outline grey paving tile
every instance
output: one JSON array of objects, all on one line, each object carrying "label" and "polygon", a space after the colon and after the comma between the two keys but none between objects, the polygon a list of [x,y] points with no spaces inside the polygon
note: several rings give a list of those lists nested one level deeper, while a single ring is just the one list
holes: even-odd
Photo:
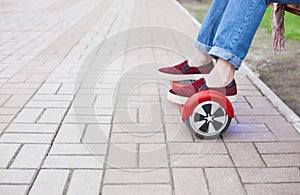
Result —
[{"label": "grey paving tile", "polygon": [[34,143],[50,143],[53,137],[53,134],[40,134],[34,133],[36,134],[30,133],[5,133],[1,136],[0,141],[0,143],[29,143],[27,144]]},{"label": "grey paving tile", "polygon": [[11,168],[39,168],[41,165],[44,158],[49,147],[49,145],[47,144],[25,144],[21,149],[14,160],[11,166]]},{"label": "grey paving tile", "polygon": [[[62,194],[69,175],[69,170],[41,170],[38,175],[35,182],[29,192],[30,195],[49,194]],[[46,191],[44,190],[47,189]]]},{"label": "grey paving tile", "polygon": [[25,123],[19,124],[15,123],[11,123],[7,128],[5,132],[9,132],[32,133],[55,133],[58,127],[58,124],[39,124]]},{"label": "grey paving tile", "polygon": [[63,168],[67,169],[76,168],[80,169],[81,168],[95,168],[99,169],[103,168],[104,157],[102,156],[69,156],[65,155],[67,156],[47,156],[47,157],[44,162],[43,167],[44,168]]},{"label": "grey paving tile", "polygon": [[102,177],[102,170],[75,170],[72,175],[72,176],[67,193],[69,195],[74,194],[99,194],[100,190],[100,186]]},{"label": "grey paving tile", "polygon": [[81,143],[79,144],[56,144],[52,145],[49,155],[105,155],[106,153],[107,148],[107,144],[89,144]]},{"label": "grey paving tile", "polygon": [[133,184],[158,183],[169,183],[171,182],[170,173],[169,169],[107,169],[105,174],[104,183],[105,184]]},{"label": "grey paving tile", "polygon": [[204,194],[202,195],[209,194],[209,192],[207,186],[205,177],[202,169],[198,168],[199,169],[179,169],[175,168],[177,169],[172,169],[173,175],[174,180],[175,194],[179,195],[183,195],[190,194],[190,195],[195,194]]},{"label": "grey paving tile", "polygon": [[226,145],[233,160],[236,167],[263,167],[265,166],[259,154],[252,143],[226,143]]},{"label": "grey paving tile", "polygon": [[111,143],[110,146],[108,155],[107,159],[107,163],[108,167],[121,168],[132,168],[137,166],[137,145],[135,144],[117,144]]},{"label": "grey paving tile", "polygon": [[169,162],[167,154],[166,144],[140,144],[139,151],[139,166],[142,167],[152,168],[161,167],[167,167]]},{"label": "grey paving tile", "polygon": [[241,177],[243,183],[252,183],[250,184],[259,183],[259,184],[266,183],[276,183],[289,182],[291,183],[300,181],[300,171],[298,168],[294,167],[289,167],[291,168],[238,168],[238,171]]},{"label": "grey paving tile", "polygon": [[274,154],[279,153],[300,153],[300,142],[269,142],[267,143],[255,143],[256,146],[259,152],[263,154],[267,154],[274,153]]},{"label": "grey paving tile", "polygon": [[2,194],[17,195],[21,194],[25,194],[27,190],[29,187],[29,185],[0,185],[0,193]]},{"label": "grey paving tile", "polygon": [[153,185],[146,184],[148,185],[104,185],[102,194],[117,194],[121,192],[125,194],[136,195],[144,194],[145,195],[150,195],[154,194],[159,195],[171,195],[172,193],[172,189],[170,184],[168,185],[151,184]]},{"label": "grey paving tile", "polygon": [[298,194],[296,193],[300,191],[300,188],[299,183],[283,183],[279,184],[253,184],[245,185],[246,190],[248,195],[256,195],[273,194]]},{"label": "grey paving tile", "polygon": [[33,178],[36,171],[34,170],[22,170],[4,169],[0,169],[0,184],[4,184],[2,183],[9,184],[30,184]]},{"label": "grey paving tile", "polygon": [[0,167],[2,168],[6,168],[9,164],[18,150],[21,145],[19,144],[0,144],[0,152],[1,156],[0,161]]},{"label": "grey paving tile", "polygon": [[171,160],[171,166],[174,167],[186,168],[195,167],[203,168],[204,167],[234,167],[234,166],[230,159],[228,155],[215,155],[209,154],[199,155],[181,154],[183,155],[172,155],[170,156]]},{"label": "grey paving tile", "polygon": [[205,170],[205,174],[208,182],[209,190],[212,194],[246,194],[240,181],[239,178],[237,171],[233,168],[208,168],[206,169]]}]

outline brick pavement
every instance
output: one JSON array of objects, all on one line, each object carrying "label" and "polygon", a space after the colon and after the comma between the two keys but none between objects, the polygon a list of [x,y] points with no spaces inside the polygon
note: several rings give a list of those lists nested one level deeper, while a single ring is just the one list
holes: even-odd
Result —
[{"label": "brick pavement", "polygon": [[[42,1],[38,2],[31,0],[25,2],[13,1],[1,1],[0,88],[0,194],[251,194],[297,194],[300,190],[300,137],[297,132],[251,82],[243,72],[237,75],[239,100],[234,104],[236,115],[228,131],[217,140],[201,140],[193,137],[185,126],[181,123],[177,106],[165,100],[168,83],[156,79],[156,68],[163,65],[175,63],[193,54],[192,41],[197,33],[197,26],[170,0],[142,0],[86,1],[80,0]],[[102,51],[110,57],[105,69],[101,70],[99,65],[87,67],[101,57]],[[105,44],[98,46],[104,40],[113,40]],[[89,63],[84,63],[90,59],[95,59]]]}]

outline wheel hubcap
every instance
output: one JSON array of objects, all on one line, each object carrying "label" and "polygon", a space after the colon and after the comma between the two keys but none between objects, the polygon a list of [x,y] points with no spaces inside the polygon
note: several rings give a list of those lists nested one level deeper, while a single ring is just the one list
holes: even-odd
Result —
[{"label": "wheel hubcap", "polygon": [[211,134],[216,134],[222,131],[226,125],[227,121],[228,121],[228,117],[223,107],[222,107],[216,102],[208,101],[210,102],[204,102],[198,105],[194,110],[192,115],[189,120],[193,129],[199,133],[204,135]]}]

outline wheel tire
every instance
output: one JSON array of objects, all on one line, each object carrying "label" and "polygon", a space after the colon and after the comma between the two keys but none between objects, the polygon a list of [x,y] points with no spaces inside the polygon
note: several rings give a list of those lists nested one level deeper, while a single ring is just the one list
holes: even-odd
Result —
[{"label": "wheel tire", "polygon": [[212,101],[205,101],[196,106],[192,114],[189,118],[184,121],[185,123],[188,127],[192,134],[200,138],[201,139],[210,139],[217,138],[223,133],[227,130],[231,122],[231,118],[227,115],[224,109],[219,103]]}]

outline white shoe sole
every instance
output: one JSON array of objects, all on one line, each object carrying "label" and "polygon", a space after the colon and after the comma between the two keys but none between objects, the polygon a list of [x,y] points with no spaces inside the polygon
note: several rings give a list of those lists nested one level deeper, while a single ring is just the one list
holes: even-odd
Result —
[{"label": "white shoe sole", "polygon": [[158,76],[159,78],[171,81],[175,81],[190,80],[197,80],[201,78],[206,78],[204,77],[208,74],[187,74],[185,75],[181,74],[183,75],[175,74],[169,74],[158,71]]},{"label": "white shoe sole", "polygon": [[[180,96],[174,94],[170,92],[168,92],[167,97],[168,100],[175,103],[182,105],[184,105],[189,98],[188,97]],[[232,103],[236,101],[237,99],[237,95],[233,95],[235,96],[226,96],[228,100]]]}]

